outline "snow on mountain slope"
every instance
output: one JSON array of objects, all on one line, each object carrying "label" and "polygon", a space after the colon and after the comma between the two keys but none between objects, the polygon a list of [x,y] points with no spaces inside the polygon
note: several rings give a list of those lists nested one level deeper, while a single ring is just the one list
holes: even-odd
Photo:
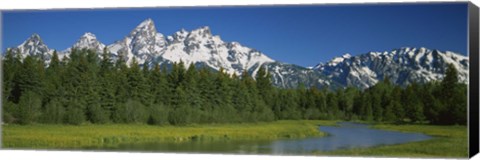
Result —
[{"label": "snow on mountain slope", "polygon": [[141,23],[127,36],[123,40],[114,42],[115,43],[108,46],[109,51],[118,57],[122,55],[129,65],[134,57],[139,64],[150,63],[165,50],[166,46],[166,42],[165,38],[162,34],[157,32],[153,20],[147,19]]},{"label": "snow on mountain slope", "polygon": [[73,47],[68,48],[63,51],[59,53],[59,57],[61,60],[64,56],[68,56],[70,53],[72,48],[81,49],[89,49],[99,53],[99,57],[101,57],[100,53],[103,53],[103,51],[106,46],[106,45],[100,42],[93,33],[87,32],[79,38],[76,42],[76,43],[71,46]]},{"label": "snow on mountain slope", "polygon": [[[316,70],[310,69],[303,67],[297,65],[279,62],[274,62],[272,63],[265,63],[264,66],[269,73],[271,74],[272,78],[272,84],[279,87],[286,88],[296,88],[302,84],[306,87],[312,87],[334,89],[343,87],[342,85],[336,82],[325,76]],[[250,70],[249,73],[255,72],[255,70]]]},{"label": "snow on mountain slope", "polygon": [[105,47],[105,45],[99,41],[98,41],[96,37],[93,33],[88,32],[86,33],[80,37],[80,38],[72,47],[72,48],[83,49],[90,49],[95,51],[98,53],[102,53]]},{"label": "snow on mountain slope", "polygon": [[174,62],[183,61],[186,65],[199,63],[203,63],[216,70],[223,68],[226,72],[231,74],[235,73],[238,75],[242,73],[245,69],[248,70],[255,65],[259,65],[275,61],[256,50],[243,46],[237,42],[232,42],[228,43],[221,40],[220,36],[213,36],[208,26],[188,32],[183,30],[177,32],[173,35],[168,37],[169,44],[165,52],[161,55],[163,59]]},{"label": "snow on mountain slope", "polygon": [[413,82],[424,83],[430,81],[443,79],[447,63],[452,63],[459,72],[459,80],[464,83],[468,83],[468,57],[449,51],[444,52],[436,50],[432,50],[425,48],[414,48],[404,47],[404,48],[393,50],[389,52],[371,52],[356,56],[345,55],[341,57],[337,57],[325,64],[319,64],[313,68],[335,81],[347,86],[356,86],[362,88],[366,88],[371,86],[381,80],[387,75],[393,83],[401,85],[406,85]]},{"label": "snow on mountain slope", "polygon": [[[160,33],[156,30],[153,20],[148,19],[142,22],[127,35],[123,40],[117,41],[107,46],[108,51],[111,53],[114,59],[123,57],[129,65],[134,58],[141,65],[152,65],[153,63],[166,64],[183,61],[187,66],[191,64],[207,66],[215,70],[222,68],[228,73],[240,75],[244,71],[253,70],[252,75],[254,77],[259,67],[263,64],[275,62],[275,61],[258,51],[244,46],[237,42],[225,42],[221,40],[220,36],[213,36],[208,26],[202,27],[189,32],[183,29],[168,37],[168,40]],[[71,48],[85,49],[92,49],[99,53],[103,52],[104,44],[98,41],[95,35],[87,32],[71,47],[59,53],[60,58],[70,55]],[[41,40],[38,35],[34,34],[31,38],[18,47],[21,53],[36,54],[45,54],[50,56],[51,52],[45,44]]]},{"label": "snow on mountain slope", "polygon": [[26,40],[21,44],[18,46],[14,48],[9,48],[12,49],[16,52],[21,54],[23,56],[21,57],[32,56],[36,56],[41,57],[47,61],[48,62],[50,61],[53,50],[50,50],[46,44],[43,41],[39,35],[34,33]]},{"label": "snow on mountain slope", "polygon": [[[469,62],[468,57],[449,51],[444,52],[425,48],[402,48],[393,50],[389,52],[372,52],[355,56],[348,54],[334,58],[329,62],[321,63],[314,67],[307,68],[291,64],[275,61],[259,51],[242,45],[237,42],[225,42],[217,35],[213,35],[208,25],[188,32],[183,29],[167,37],[157,31],[154,23],[150,18],[142,22],[123,39],[107,46],[114,59],[123,57],[129,65],[134,58],[141,65],[152,65],[156,63],[163,65],[169,65],[181,61],[188,65],[206,66],[214,70],[219,70],[223,68],[227,73],[239,75],[246,70],[254,78],[260,66],[264,66],[272,76],[272,83],[279,87],[294,88],[303,83],[307,88],[311,86],[333,88],[349,86],[355,86],[361,88],[368,88],[387,76],[394,84],[405,85],[415,82],[423,83],[430,81],[443,79],[447,63],[451,63],[458,69],[460,82],[467,83]],[[25,57],[29,55],[43,57],[49,63],[53,51],[44,44],[39,35],[33,33],[31,37],[14,49]],[[103,52],[104,44],[98,41],[95,35],[87,32],[71,47],[83,49],[83,48],[95,50],[99,53]],[[69,54],[70,48],[59,54],[60,58]]]}]

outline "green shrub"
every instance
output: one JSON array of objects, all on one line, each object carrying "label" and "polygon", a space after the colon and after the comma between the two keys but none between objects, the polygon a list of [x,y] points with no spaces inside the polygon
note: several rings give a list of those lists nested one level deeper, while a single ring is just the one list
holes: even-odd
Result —
[{"label": "green shrub", "polygon": [[167,124],[169,123],[168,118],[169,113],[170,111],[168,108],[161,104],[154,104],[149,107],[149,115],[148,124],[155,125],[162,125]]},{"label": "green shrub", "polygon": [[65,122],[68,124],[78,125],[82,124],[85,120],[86,118],[85,114],[81,108],[80,109],[80,104],[76,103],[73,103],[68,106],[68,107],[65,118]]},{"label": "green shrub", "polygon": [[146,108],[141,102],[133,100],[128,100],[124,105],[120,104],[117,109],[114,113],[114,121],[120,123],[147,123],[148,119],[149,119],[149,115]]},{"label": "green shrub", "polygon": [[46,104],[44,111],[42,115],[42,119],[44,123],[62,123],[63,120],[65,115],[65,109],[62,105],[61,103],[60,103],[56,100],[51,100],[50,102]]},{"label": "green shrub", "polygon": [[109,113],[99,105],[97,104],[92,104],[87,107],[87,113],[89,121],[93,123],[99,124],[103,124],[109,122]]},{"label": "green shrub", "polygon": [[38,95],[33,92],[26,91],[20,98],[20,101],[18,105],[19,109],[18,116],[18,122],[21,124],[30,124],[36,122],[40,114],[41,103],[41,99]]}]

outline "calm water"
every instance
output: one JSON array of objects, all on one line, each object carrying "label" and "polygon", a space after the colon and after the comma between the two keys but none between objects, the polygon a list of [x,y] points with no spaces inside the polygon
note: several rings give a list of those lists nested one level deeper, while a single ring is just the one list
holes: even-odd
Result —
[{"label": "calm water", "polygon": [[327,137],[315,138],[293,139],[269,141],[228,141],[206,142],[198,141],[182,143],[158,143],[136,144],[123,144],[116,148],[110,148],[113,150],[145,151],[162,152],[176,152],[199,153],[226,153],[249,154],[265,154],[286,155],[309,154],[314,151],[328,151],[340,149],[366,147],[370,147],[380,145],[386,145],[397,144],[430,139],[432,137],[418,133],[405,133],[393,131],[388,131],[368,128],[368,125],[348,122],[341,122],[338,127],[328,126],[322,126],[318,129],[329,134]]}]

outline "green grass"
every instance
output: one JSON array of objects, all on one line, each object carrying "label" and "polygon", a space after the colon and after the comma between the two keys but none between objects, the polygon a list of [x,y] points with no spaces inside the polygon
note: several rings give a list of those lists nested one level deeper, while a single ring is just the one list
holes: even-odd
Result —
[{"label": "green grass", "polygon": [[377,156],[400,157],[445,157],[466,158],[468,155],[467,126],[446,126],[424,125],[403,125],[381,124],[372,125],[372,128],[408,132],[423,133],[434,137],[430,140],[394,145],[390,145],[367,148],[360,148],[339,150],[328,152],[316,152],[317,155],[342,155],[365,156]]},{"label": "green grass", "polygon": [[138,124],[129,124],[83,125],[79,126],[59,125],[46,125],[42,124],[28,125],[2,125],[3,147],[8,148],[58,149],[70,149],[90,147],[113,147],[123,143],[162,142],[181,142],[199,140],[205,141],[224,140],[269,140],[285,138],[298,138],[318,136],[325,136],[326,134],[318,131],[318,125],[335,125],[336,121],[315,121],[300,120],[296,121],[283,121],[252,123],[229,124],[192,125],[186,126],[154,126]]},{"label": "green grass", "polygon": [[[8,148],[58,149],[106,148],[118,146],[119,144],[126,143],[182,142],[191,141],[215,141],[238,140],[269,140],[291,138],[316,137],[325,136],[326,134],[318,131],[318,125],[335,125],[336,121],[321,121],[294,120],[290,121],[283,121],[252,123],[230,124],[191,125],[187,126],[155,126],[136,124],[129,124],[83,125],[79,126],[59,125],[45,125],[41,124],[21,126],[23,125],[2,125],[3,147]],[[367,156],[408,157],[450,157],[463,158],[467,157],[468,144],[467,137],[467,126],[405,125],[381,124],[372,124],[373,128],[406,132],[423,133],[435,137],[429,140],[395,145],[380,146],[368,148],[362,148],[339,150],[328,152],[323,152],[319,151],[312,153],[318,155]]]}]

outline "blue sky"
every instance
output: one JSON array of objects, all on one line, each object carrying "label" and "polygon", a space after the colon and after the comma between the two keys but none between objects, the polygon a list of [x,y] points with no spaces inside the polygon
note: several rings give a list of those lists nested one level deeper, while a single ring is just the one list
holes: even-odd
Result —
[{"label": "blue sky", "polygon": [[17,46],[29,37],[33,33],[38,33],[46,44],[51,48],[63,50],[69,47],[82,35],[86,32],[93,32],[102,43],[109,44],[122,39],[134,28],[145,19],[150,18],[154,20],[157,30],[164,35],[170,35],[182,28],[190,30],[205,26],[209,26],[213,34],[218,35],[225,41],[237,41],[244,45],[261,51],[275,60],[305,66],[312,66],[320,62],[325,62],[336,56],[340,56],[347,52],[353,55],[362,54],[371,51],[387,51],[402,47],[425,47],[434,49],[455,51],[466,55],[467,41],[467,3],[424,3],[422,4],[379,4],[357,5],[323,5],[301,6],[268,6],[169,8],[119,9],[52,10],[22,11],[6,11],[2,13],[2,43],[2,52],[8,47]]}]

